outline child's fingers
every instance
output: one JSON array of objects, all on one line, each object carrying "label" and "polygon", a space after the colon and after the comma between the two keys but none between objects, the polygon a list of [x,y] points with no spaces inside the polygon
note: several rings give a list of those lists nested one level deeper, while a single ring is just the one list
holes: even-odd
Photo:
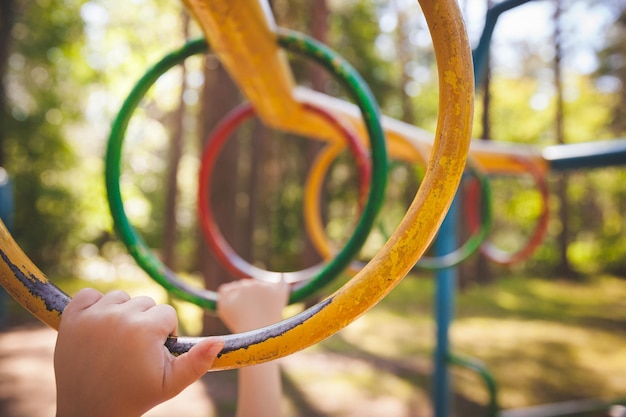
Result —
[{"label": "child's fingers", "polygon": [[226,293],[240,285],[240,281],[232,281],[225,283],[221,284],[218,288],[218,294],[222,293]]},{"label": "child's fingers", "polygon": [[157,336],[160,338],[165,338],[168,336],[173,336],[177,334],[178,328],[178,319],[176,310],[171,305],[165,304],[160,304],[158,305],[154,305],[145,311],[144,315],[147,323],[153,324],[152,328],[158,330]]},{"label": "child's fingers", "polygon": [[131,299],[124,303],[125,306],[134,311],[146,311],[156,306],[156,302],[150,297],[146,296],[139,296]]},{"label": "child's fingers", "polygon": [[121,304],[125,303],[131,299],[131,298],[127,292],[120,290],[114,290],[105,294],[99,301],[100,304],[106,305],[117,304]]},{"label": "child's fingers", "polygon": [[64,311],[65,313],[69,313],[73,311],[80,311],[85,309],[91,306],[100,300],[103,296],[103,294],[96,290],[92,288],[84,288],[75,294],[71,301],[69,302]]}]

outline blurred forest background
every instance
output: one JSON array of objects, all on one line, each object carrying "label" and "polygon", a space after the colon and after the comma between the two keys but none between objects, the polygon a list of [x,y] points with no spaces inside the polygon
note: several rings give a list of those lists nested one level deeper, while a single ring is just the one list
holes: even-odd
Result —
[{"label": "blurred forest background", "polygon": [[[50,276],[60,280],[76,277],[93,281],[112,281],[141,274],[115,235],[104,187],[104,155],[111,122],[134,82],[160,57],[201,33],[178,1],[136,0],[120,3],[112,0],[2,0],[0,14],[0,163],[11,176],[15,193],[14,236],[31,259]],[[612,139],[626,134],[626,5],[620,1],[533,1],[518,10],[547,9],[552,17],[541,31],[526,20],[526,30],[546,35],[519,38],[512,44],[503,44],[497,27],[487,84],[478,94],[474,137],[533,145],[540,149],[548,145]],[[200,150],[213,125],[243,99],[214,55],[192,57],[160,79],[133,117],[124,146],[121,183],[127,214],[139,232],[169,266],[213,289],[229,277],[211,257],[198,231],[195,203]],[[385,114],[434,132],[437,114],[437,75],[428,31],[416,1],[340,0],[327,1],[275,0],[271,2],[278,25],[311,34],[336,50],[357,68],[369,84]],[[303,185],[320,143],[263,128],[259,123],[248,123],[223,151],[216,168],[213,203],[221,229],[241,255],[262,267],[279,270],[299,269],[320,260],[307,239],[302,217]],[[477,256],[463,268],[463,285],[510,273],[577,279],[599,274],[626,276],[626,171],[619,167],[550,175],[552,213],[547,238],[530,259],[520,265],[497,269]],[[495,231],[491,239],[513,250],[531,234],[542,204],[532,181],[523,177],[494,179]],[[338,243],[349,232],[357,195],[352,161],[345,155],[334,164],[325,186],[324,211],[329,233]],[[384,220],[389,231],[399,220],[418,186],[422,168],[399,164],[391,171]],[[343,98],[342,88],[322,70],[299,59],[291,60],[299,83]],[[477,43],[488,1],[461,0],[473,46]],[[365,258],[379,248],[383,234],[375,232],[363,251]],[[587,16],[595,32],[586,39],[581,17]]]},{"label": "blurred forest background", "polygon": [[[161,57],[202,33],[178,0],[0,0],[0,165],[9,173],[15,194],[15,213],[10,225],[13,235],[30,258],[69,294],[88,285],[103,290],[119,288],[151,295],[158,286],[148,280],[115,234],[104,184],[104,156],[112,121],[133,85]],[[573,399],[624,396],[626,273],[626,168],[616,167],[549,174],[550,216],[547,237],[528,260],[511,266],[496,266],[478,253],[462,266],[455,324],[452,333],[455,349],[485,361],[501,384],[500,397],[504,408]],[[541,149],[554,144],[607,140],[626,137],[626,3],[622,0],[536,0],[504,14],[496,28],[486,86],[477,93],[473,137],[523,144]],[[149,92],[131,119],[123,148],[121,186],[126,212],[140,235],[167,265],[192,283],[212,289],[232,278],[213,258],[200,233],[196,213],[199,159],[204,142],[218,121],[244,99],[212,53],[191,58],[162,77]],[[433,347],[433,280],[408,279],[363,318],[326,341],[284,361],[284,392],[300,415],[430,415],[415,411],[428,405],[430,358]],[[241,256],[266,269],[297,270],[321,260],[307,237],[303,215],[304,185],[321,143],[268,129],[253,119],[241,126],[219,156],[212,186],[212,204],[222,232]],[[430,36],[416,0],[272,0],[271,4],[278,25],[310,34],[337,51],[356,67],[373,91],[385,114],[434,132],[437,116],[438,86]],[[506,250],[518,250],[533,232],[543,204],[531,176],[492,178],[495,223],[489,239]],[[333,164],[324,185],[322,211],[330,238],[341,246],[356,217],[358,189],[353,160],[346,153]],[[399,163],[392,168],[380,227],[376,227],[362,251],[363,260],[374,254],[407,209],[423,174],[423,167]],[[488,402],[482,384],[465,370],[455,370],[455,400],[469,417]],[[298,83],[347,100],[343,88],[322,70],[301,59],[289,57]],[[174,303],[180,311],[182,335],[220,332],[220,322],[184,303]],[[460,0],[473,48],[478,42],[490,0]],[[236,393],[233,374],[211,375],[208,392],[231,415]],[[418,271],[410,276],[433,276],[429,271]],[[14,382],[5,376],[7,392]]]}]

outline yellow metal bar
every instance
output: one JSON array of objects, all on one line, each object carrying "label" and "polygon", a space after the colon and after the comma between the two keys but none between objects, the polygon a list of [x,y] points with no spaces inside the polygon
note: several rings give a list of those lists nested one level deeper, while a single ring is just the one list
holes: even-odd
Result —
[{"label": "yellow metal bar", "polygon": [[[486,172],[493,173],[509,173],[513,174],[527,172],[528,168],[519,162],[519,157],[523,157],[526,161],[530,161],[542,172],[547,172],[549,167],[540,150],[534,147],[522,144],[497,142],[474,139],[471,144],[470,153],[470,158]],[[389,117],[383,116],[382,123],[386,135],[389,154],[391,158],[413,163],[424,164],[428,159],[433,146],[433,134],[416,126]],[[364,137],[366,133],[358,108],[354,104],[302,87],[297,87],[295,91],[296,98],[300,101],[314,104],[331,111],[337,116],[352,124],[358,132],[360,137]]]},{"label": "yellow metal bar", "polygon": [[282,126],[284,118],[291,117],[297,107],[292,95],[293,85],[292,75],[285,55],[276,43],[274,17],[269,13],[266,1],[220,0],[183,0],[186,4],[202,28],[212,51],[217,55],[235,82],[254,106],[258,115],[267,123],[274,126]]},{"label": "yellow metal bar", "polygon": [[[203,30],[209,44],[236,83],[255,109],[257,114],[267,125],[316,139],[342,141],[338,133],[303,110],[300,102],[307,101],[314,103],[315,100],[296,99],[292,74],[284,54],[277,44],[273,17],[268,12],[267,1],[225,0],[184,0]],[[426,158],[416,153],[416,149],[404,140],[395,137],[389,153],[393,156],[425,162]],[[357,108],[347,106],[342,111],[351,114],[352,121],[364,133],[364,127]],[[328,106],[328,101],[332,101],[335,105],[342,102],[320,93],[317,97],[323,99],[321,105]]]},{"label": "yellow metal bar", "polygon": [[[258,115],[269,126],[320,140],[341,141],[338,133],[304,111],[301,102],[310,102],[333,110],[337,115],[352,123],[364,138],[365,130],[359,111],[354,105],[311,90],[295,88],[292,75],[286,57],[277,44],[275,30],[276,26],[266,0],[253,1],[241,0],[184,0],[202,28],[212,49],[227,69],[232,78],[255,108]],[[433,144],[433,134],[390,118],[384,118],[383,123],[387,137],[388,151],[391,158],[425,164],[429,157]],[[513,156],[521,154],[536,162],[539,169],[547,170],[547,165],[540,154],[522,146],[510,146],[505,148],[481,145],[470,151],[474,159],[486,172],[525,173],[525,167],[515,162]]]},{"label": "yellow metal bar", "polygon": [[0,221],[0,284],[16,301],[37,318],[52,328],[57,329],[60,323],[61,312],[69,300],[68,296],[63,293],[49,282],[47,278],[29,259],[13,239],[2,221]]},{"label": "yellow metal bar", "polygon": [[241,0],[184,0],[202,28],[210,46],[227,69],[234,81],[252,104],[257,114],[266,124],[275,128],[300,134],[317,139],[330,140],[342,140],[337,133],[308,112],[304,111],[302,107],[293,97],[293,77],[285,55],[276,42],[275,25],[266,0],[253,1]]}]

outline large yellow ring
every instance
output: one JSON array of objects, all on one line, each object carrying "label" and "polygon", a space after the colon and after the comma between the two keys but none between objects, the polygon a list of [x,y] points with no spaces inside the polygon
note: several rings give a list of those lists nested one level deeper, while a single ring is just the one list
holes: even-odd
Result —
[{"label": "large yellow ring", "polygon": [[450,206],[462,176],[469,148],[473,114],[474,88],[470,47],[462,18],[455,0],[428,1],[422,0],[421,5],[432,36],[438,67],[440,100],[438,122],[432,151],[423,182],[405,216],[392,236],[370,262],[345,285],[321,303],[298,315],[297,325],[281,323],[239,336],[251,338],[245,347],[230,349],[226,347],[214,364],[214,369],[228,369],[272,360],[289,355],[317,343],[334,334],[359,317],[385,297],[404,277],[426,250],[434,238]]},{"label": "large yellow ring", "polygon": [[[284,322],[248,333],[226,336],[226,346],[215,362],[213,370],[227,369],[260,363],[283,357],[315,344],[339,331],[375,305],[399,283],[425,251],[433,239],[447,212],[461,179],[469,147],[473,113],[474,88],[470,47],[461,14],[455,0],[420,0],[421,5],[432,36],[438,67],[440,98],[438,122],[432,151],[423,182],[405,216],[392,236],[375,257],[342,288],[314,307]],[[0,230],[0,282],[10,294],[39,319],[55,329],[59,327],[61,306],[66,305],[69,297],[61,292],[54,293],[56,298],[43,299],[34,296],[33,289],[55,288],[21,250],[3,225]]]}]

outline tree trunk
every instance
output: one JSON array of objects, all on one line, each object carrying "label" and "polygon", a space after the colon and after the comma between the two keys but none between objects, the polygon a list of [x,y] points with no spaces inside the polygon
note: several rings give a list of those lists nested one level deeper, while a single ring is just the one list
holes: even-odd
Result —
[{"label": "tree trunk", "polygon": [[[478,253],[473,256],[467,261],[463,262],[459,267],[459,284],[462,289],[466,288],[473,282],[481,284],[486,284],[492,282],[494,278],[489,259],[478,250]],[[484,81],[482,85],[482,104],[483,112],[481,118],[481,125],[482,131],[479,136],[482,140],[492,140],[491,123],[491,85],[490,81],[491,69],[491,60],[488,53],[484,77]],[[461,195],[461,213],[467,213],[466,205],[471,204],[478,204],[479,202],[475,201],[469,201]],[[467,238],[470,233],[466,226],[468,221],[460,221],[461,225],[463,238]],[[486,0],[486,6],[488,10],[493,4],[493,0]],[[480,208],[475,212],[481,213]],[[489,202],[481,202],[479,203],[484,204]]]},{"label": "tree trunk", "polygon": [[[178,107],[173,118],[173,124],[168,155],[168,171],[166,181],[165,212],[163,241],[162,248],[162,259],[164,264],[174,271],[176,268],[176,264],[175,249],[178,232],[176,215],[178,190],[177,183],[177,174],[182,153],[183,141],[183,126],[185,114],[185,103],[183,98],[186,86],[186,67],[184,61],[181,65],[182,70],[181,75],[181,88]],[[189,17],[187,13],[183,11],[182,17],[183,21],[183,33],[184,39],[187,39],[189,34]]]},{"label": "tree trunk", "polygon": [[[555,131],[557,143],[562,144],[566,143],[564,131],[564,113],[561,62],[562,58],[560,21],[562,9],[561,0],[556,0],[556,6],[553,19],[554,25],[554,46],[555,50],[554,65],[554,74],[556,97]],[[557,185],[557,193],[559,201],[559,216],[563,227],[557,237],[558,250],[559,254],[559,263],[557,267],[557,273],[563,277],[571,278],[575,275],[568,258],[567,254],[567,250],[569,242],[569,216],[567,192],[568,176],[566,173],[561,173]]]},{"label": "tree trunk", "polygon": [[245,224],[245,229],[244,234],[250,243],[245,250],[245,256],[249,259],[257,259],[259,253],[255,251],[256,246],[254,236],[258,224],[262,223],[263,216],[259,216],[259,202],[262,198],[261,188],[262,184],[263,162],[266,158],[266,139],[268,131],[261,121],[257,121],[254,126],[252,137],[250,161],[250,169],[248,185],[248,218]]},{"label": "tree trunk", "polygon": [[[322,43],[327,45],[329,9],[326,0],[311,1],[311,13],[312,17],[310,30],[313,37]],[[308,266],[313,265],[321,261],[321,257],[313,245],[305,229],[303,231],[303,251],[301,259],[304,266]],[[324,70],[319,66],[311,64],[309,67],[309,75],[312,89],[324,93],[328,77]],[[306,153],[306,165],[302,176],[304,184],[307,173],[323,144],[316,140],[312,140],[307,144]],[[305,304],[307,308],[316,304],[320,299],[319,295],[309,299]],[[323,194],[319,202],[325,207],[327,200]],[[325,212],[324,207],[321,212]]]},{"label": "tree trunk", "polygon": [[[7,72],[12,37],[11,36],[14,14],[14,0],[2,0],[0,3],[0,81],[4,80]],[[9,116],[8,107],[8,102],[4,83],[0,82],[0,167],[4,166],[5,162],[4,149],[4,141],[7,129],[5,127]]]},{"label": "tree trunk", "polygon": [[[0,167],[4,167],[5,161],[4,146],[7,129],[6,126],[9,117],[8,104],[4,80],[8,69],[8,61],[12,39],[11,35],[11,31],[13,23],[14,0],[1,0],[0,3]],[[4,289],[0,287],[0,330],[7,324],[7,302],[8,296]],[[12,213],[4,213],[3,220],[10,229],[11,220],[6,218],[7,215],[12,216]]]},{"label": "tree trunk", "polygon": [[[327,44],[328,24],[329,11],[326,0],[311,1],[311,33],[314,38],[324,44]],[[303,229],[303,240],[304,244],[301,258],[303,266],[308,266],[313,265],[321,261],[321,257],[311,242],[307,232]],[[324,92],[328,77],[325,71],[320,66],[314,65],[309,66],[309,75],[312,88],[317,91]],[[316,140],[310,140],[307,144],[305,149],[306,155],[306,163],[302,172],[303,185],[310,168],[319,151],[323,147],[322,143]],[[326,199],[322,197],[321,202],[325,206]],[[311,300],[312,303],[318,300]]]},{"label": "tree trunk", "polygon": [[[213,180],[211,186],[211,196],[213,204],[213,211],[222,233],[229,242],[237,249],[233,243],[235,234],[236,212],[235,199],[237,191],[237,172],[238,148],[236,140],[230,140],[223,148],[213,169]],[[238,90],[221,64],[214,66],[208,64],[214,62],[214,57],[208,57],[205,67],[205,83],[202,95],[202,107],[200,113],[201,148],[215,126],[238,102]],[[199,240],[197,257],[200,270],[203,275],[206,288],[215,291],[221,284],[232,280],[231,276],[216,259],[200,235]],[[203,329],[203,334],[223,334],[228,332],[225,326],[213,313],[208,312],[204,314]]]},{"label": "tree trunk", "polygon": [[[491,121],[491,108],[492,104],[491,99],[491,72],[490,57],[488,54],[485,72],[484,86],[482,99],[483,99],[482,130],[481,138],[485,140],[492,140]],[[477,257],[476,255],[475,274],[475,281],[482,284],[490,283],[494,280],[493,273],[488,258],[479,252]],[[487,0],[487,8],[491,7],[493,3],[491,0]],[[483,204],[488,204],[488,202],[483,202]]]},{"label": "tree trunk", "polygon": [[393,4],[397,15],[397,27],[396,48],[398,52],[398,60],[401,67],[399,83],[401,90],[400,89],[402,108],[402,115],[401,120],[410,124],[414,124],[414,107],[412,99],[406,92],[406,90],[411,78],[407,72],[407,67],[413,58],[412,46],[405,31],[407,26],[407,12],[399,7],[398,2],[394,0]]}]

